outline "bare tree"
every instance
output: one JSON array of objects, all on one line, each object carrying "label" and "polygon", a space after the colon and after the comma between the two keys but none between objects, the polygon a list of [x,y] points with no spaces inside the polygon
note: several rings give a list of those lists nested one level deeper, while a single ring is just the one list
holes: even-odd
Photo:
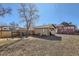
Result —
[{"label": "bare tree", "polygon": [[10,8],[5,8],[1,5],[3,4],[0,4],[0,15],[1,17],[6,15],[7,14],[11,14],[12,9]]},{"label": "bare tree", "polygon": [[34,4],[28,3],[30,4],[20,4],[21,8],[20,6],[19,13],[21,17],[25,23],[27,30],[27,34],[29,34],[29,29],[31,29],[34,24],[35,20],[38,20],[36,19],[40,16],[38,16],[38,11],[35,4]]},{"label": "bare tree", "polygon": [[67,26],[72,25],[73,25],[72,22],[62,22],[61,25]]}]

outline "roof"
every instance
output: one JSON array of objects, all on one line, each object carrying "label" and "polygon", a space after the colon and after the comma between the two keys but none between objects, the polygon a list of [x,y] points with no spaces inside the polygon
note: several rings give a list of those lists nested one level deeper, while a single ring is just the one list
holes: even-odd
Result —
[{"label": "roof", "polygon": [[35,28],[56,28],[54,24],[47,24],[49,25],[45,25],[34,27]]}]

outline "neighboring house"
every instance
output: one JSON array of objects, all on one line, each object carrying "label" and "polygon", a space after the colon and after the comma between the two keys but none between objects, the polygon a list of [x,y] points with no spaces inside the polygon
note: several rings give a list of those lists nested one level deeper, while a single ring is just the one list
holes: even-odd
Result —
[{"label": "neighboring house", "polygon": [[57,33],[62,34],[74,34],[76,30],[76,26],[74,25],[70,25],[66,26],[62,25],[58,25],[56,27],[57,29]]},{"label": "neighboring house", "polygon": [[11,31],[9,26],[0,26],[0,38],[9,37],[11,37]]},{"label": "neighboring house", "polygon": [[0,38],[13,37],[17,36],[18,32],[17,34],[17,30],[19,29],[17,26],[15,31],[11,26],[0,26]]},{"label": "neighboring house", "polygon": [[56,33],[56,27],[52,24],[48,24],[50,25],[44,25],[35,27],[34,30],[35,34],[44,35],[52,35]]}]

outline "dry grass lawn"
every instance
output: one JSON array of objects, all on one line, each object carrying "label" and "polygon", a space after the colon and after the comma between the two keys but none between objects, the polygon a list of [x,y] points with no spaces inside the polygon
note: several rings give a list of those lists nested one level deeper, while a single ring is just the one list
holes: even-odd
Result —
[{"label": "dry grass lawn", "polygon": [[0,40],[0,47],[5,45],[10,44],[16,41],[17,40]]},{"label": "dry grass lawn", "polygon": [[25,40],[22,40],[18,42],[11,45],[10,45],[2,50],[0,51],[0,55],[5,56],[3,55],[8,56],[6,55],[11,56],[25,56],[29,55],[30,57],[30,55],[37,56],[47,56],[45,55],[50,56],[55,56],[53,55],[58,56],[64,56],[62,55],[67,56],[65,55],[70,56],[72,56],[77,55],[75,56],[79,55],[79,35],[58,35],[62,37],[62,40],[61,41],[53,40],[47,40],[41,39],[40,41],[40,38],[37,38],[31,37]]}]

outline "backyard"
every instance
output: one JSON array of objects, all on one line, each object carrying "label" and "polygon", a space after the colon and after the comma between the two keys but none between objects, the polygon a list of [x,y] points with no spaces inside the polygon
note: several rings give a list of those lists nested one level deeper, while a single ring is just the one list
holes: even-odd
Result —
[{"label": "backyard", "polygon": [[[45,40],[44,38],[40,38],[34,37],[31,36],[22,40],[1,40],[0,43],[0,55],[5,56],[47,56],[45,55],[50,56],[55,56],[53,55],[58,56],[68,55],[67,56],[79,55],[79,35],[57,35],[62,37],[62,39],[60,40]],[[16,41],[18,42],[13,42]]]}]

